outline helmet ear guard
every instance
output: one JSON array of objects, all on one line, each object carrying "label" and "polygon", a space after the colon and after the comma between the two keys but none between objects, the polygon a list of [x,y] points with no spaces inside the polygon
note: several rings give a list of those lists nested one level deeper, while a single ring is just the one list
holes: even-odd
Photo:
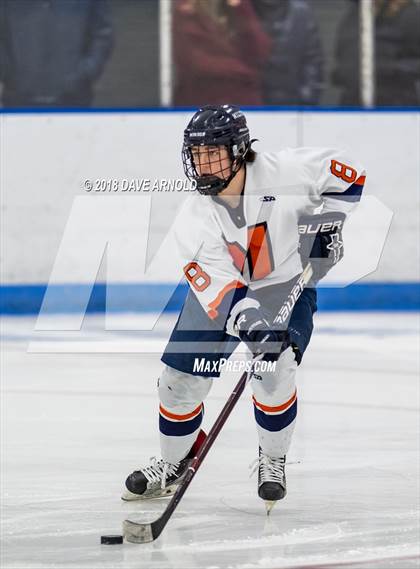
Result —
[{"label": "helmet ear guard", "polygon": [[231,148],[232,150],[232,154],[236,160],[237,157],[242,158],[245,156],[248,149],[245,143],[246,142],[242,142],[238,145],[234,143]]},{"label": "helmet ear guard", "polygon": [[248,153],[252,148],[252,144],[257,141],[259,140],[257,139],[252,139],[247,142],[243,141],[239,146],[237,145],[232,145],[232,152],[234,157],[237,158],[239,157],[243,159],[243,163],[245,160],[245,158]]}]

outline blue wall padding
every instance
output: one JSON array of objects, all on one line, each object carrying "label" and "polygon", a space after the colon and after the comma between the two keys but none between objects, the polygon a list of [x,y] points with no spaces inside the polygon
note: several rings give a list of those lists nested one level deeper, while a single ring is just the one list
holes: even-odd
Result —
[{"label": "blue wall padding", "polygon": [[[320,311],[347,310],[420,310],[420,283],[369,283],[367,284],[354,284],[344,288],[318,288],[318,306]],[[173,288],[173,284],[117,284],[107,285],[100,283],[93,286],[86,312],[105,312],[106,285],[113,287],[112,306],[108,309],[114,312],[155,312],[161,305],[162,296],[167,297]],[[0,287],[0,313],[8,315],[38,314],[46,289],[46,285],[36,285],[5,285]],[[84,309],[91,285],[64,284],[50,286],[48,309],[48,313],[76,312]],[[177,286],[164,310],[170,312],[178,311],[182,305],[187,291],[187,285],[183,284]]]}]

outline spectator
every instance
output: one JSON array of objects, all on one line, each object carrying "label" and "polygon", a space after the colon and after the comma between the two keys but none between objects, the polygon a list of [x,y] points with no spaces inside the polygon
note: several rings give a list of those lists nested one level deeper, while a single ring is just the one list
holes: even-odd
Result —
[{"label": "spectator", "polygon": [[214,0],[210,1],[190,0],[180,0],[174,4],[174,58],[176,69],[174,99],[175,105],[198,106],[205,104],[221,104],[228,102],[238,105],[262,105],[262,100],[260,68],[269,55],[270,42],[255,14],[251,0]]},{"label": "spectator", "polygon": [[[411,0],[375,0],[375,52],[376,106],[416,106],[420,104],[420,6]],[[346,106],[361,105],[360,91],[359,36],[359,1],[351,0],[348,11],[344,16],[337,32],[336,51],[336,64],[333,74],[333,81],[342,89],[340,104]]]},{"label": "spectator", "polygon": [[317,24],[310,6],[305,0],[253,0],[256,10],[273,42],[271,56],[265,68],[264,79],[264,103],[274,105],[319,105],[323,87],[323,57]]},{"label": "spectator", "polygon": [[83,107],[91,105],[93,97],[93,84],[100,75],[112,49],[113,39],[108,0],[0,0],[0,80],[3,84],[3,107],[55,107],[66,106]]}]

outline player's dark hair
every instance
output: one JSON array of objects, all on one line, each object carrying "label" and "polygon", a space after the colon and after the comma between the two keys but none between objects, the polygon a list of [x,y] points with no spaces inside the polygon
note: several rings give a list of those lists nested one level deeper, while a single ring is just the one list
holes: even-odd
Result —
[{"label": "player's dark hair", "polygon": [[253,163],[255,160],[257,156],[257,152],[250,148],[246,154],[245,157],[245,162],[248,163]]}]

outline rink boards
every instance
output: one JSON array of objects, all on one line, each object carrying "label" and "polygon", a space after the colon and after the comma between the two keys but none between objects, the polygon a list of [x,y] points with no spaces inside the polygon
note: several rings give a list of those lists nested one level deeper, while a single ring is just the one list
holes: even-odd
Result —
[{"label": "rink boards", "polygon": [[[17,113],[0,115],[3,159],[7,167],[1,170],[4,208],[3,242],[7,252],[3,266],[2,311],[10,314],[17,311],[33,313],[38,310],[60,248],[76,200],[101,199],[117,200],[123,198],[137,201],[146,194],[123,192],[121,180],[185,180],[180,158],[182,132],[190,111],[156,112]],[[366,196],[382,204],[388,224],[377,264],[369,266],[356,283],[363,287],[340,291],[322,291],[327,304],[339,309],[358,308],[381,309],[415,309],[419,307],[418,290],[414,284],[418,279],[415,260],[418,256],[419,160],[420,114],[412,111],[404,112],[306,112],[254,110],[247,113],[251,131],[260,141],[254,146],[259,151],[280,149],[286,146],[329,146],[346,149],[365,164],[367,171]],[[135,303],[133,298],[156,296],[162,288],[178,284],[162,269],[152,284],[132,272],[126,255],[113,261],[113,274],[108,279],[103,268],[99,269],[97,295],[91,302],[100,310],[101,286],[124,286],[120,310],[144,310],[140,300]],[[117,223],[104,238],[111,241],[123,235],[127,243],[133,242],[137,226],[150,222],[150,255],[158,248],[176,211],[189,193],[175,191],[148,191],[154,202],[150,219],[137,216],[137,224]],[[70,310],[86,282],[86,271],[77,273],[88,253],[91,235],[86,235],[83,245],[70,252],[56,285],[64,287],[56,293],[63,298],[63,290]],[[358,231],[362,242],[364,232],[366,247],[372,240],[368,219]],[[101,183],[105,191],[87,190],[86,182]],[[107,191],[115,180],[120,184],[118,192]],[[373,283],[381,287],[378,296],[370,286]],[[92,215],[92,233],[99,230]],[[105,252],[103,263],[108,262]]]}]

